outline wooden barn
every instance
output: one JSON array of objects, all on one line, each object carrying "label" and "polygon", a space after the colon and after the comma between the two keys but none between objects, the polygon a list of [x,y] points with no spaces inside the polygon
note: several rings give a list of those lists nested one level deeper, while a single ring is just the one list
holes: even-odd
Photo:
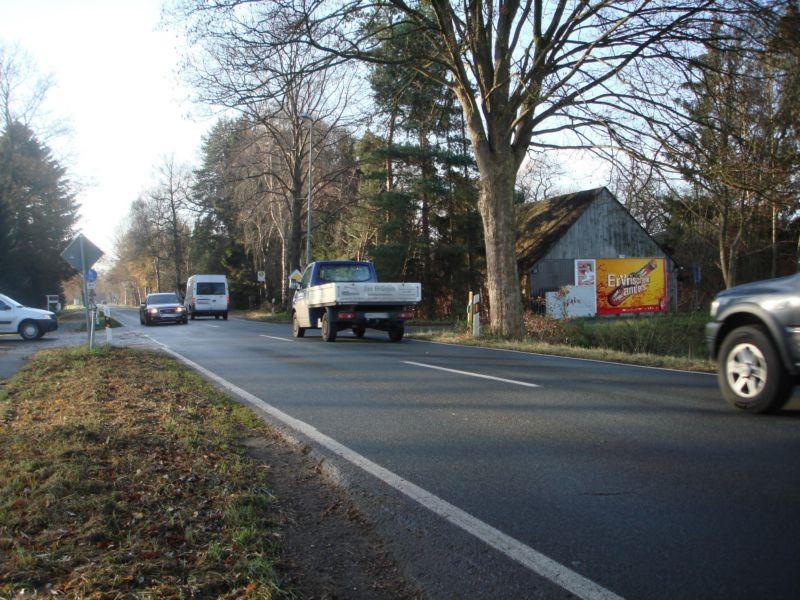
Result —
[{"label": "wooden barn", "polygon": [[[529,301],[534,305],[549,294],[573,286],[587,296],[596,296],[595,314],[616,314],[632,312],[662,312],[677,306],[677,265],[606,187],[558,196],[544,201],[519,206],[517,212],[517,255],[519,271],[525,282],[524,288]],[[593,290],[577,288],[581,286],[593,286]],[[592,314],[590,308],[582,314]]]}]

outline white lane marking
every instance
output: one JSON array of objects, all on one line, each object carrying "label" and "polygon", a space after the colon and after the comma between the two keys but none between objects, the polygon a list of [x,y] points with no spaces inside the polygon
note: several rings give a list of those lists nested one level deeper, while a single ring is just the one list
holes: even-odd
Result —
[{"label": "white lane marking", "polygon": [[587,600],[624,600],[620,596],[581,575],[442,499],[373,462],[319,431],[314,427],[285,413],[162,344],[165,351],[212,380],[222,387],[291,428],[301,433],[323,447],[380,480],[444,519],[451,524],[469,533],[530,570],[580,598]]},{"label": "white lane marking", "polygon": [[267,338],[286,342],[290,341],[292,341],[287,338],[274,336],[263,334],[259,334],[260,337],[264,337]]},{"label": "white lane marking", "polygon": [[486,379],[500,382],[529,387],[541,387],[540,385],[532,383],[502,378],[471,372],[447,368],[428,364],[409,361],[402,361],[406,364],[433,369],[473,377]]}]

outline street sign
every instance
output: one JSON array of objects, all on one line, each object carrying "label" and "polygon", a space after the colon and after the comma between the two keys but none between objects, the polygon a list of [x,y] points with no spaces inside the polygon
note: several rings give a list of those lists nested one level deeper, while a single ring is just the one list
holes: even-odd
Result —
[{"label": "street sign", "polygon": [[265,271],[258,271],[257,274],[257,280],[262,283],[266,281],[266,275]]},{"label": "street sign", "polygon": [[90,269],[86,271],[85,276],[86,281],[90,283],[95,282],[96,282],[97,278],[97,273],[94,269]]},{"label": "street sign", "polygon": [[81,273],[93,265],[104,253],[82,234],[78,234],[60,255],[77,271]]}]

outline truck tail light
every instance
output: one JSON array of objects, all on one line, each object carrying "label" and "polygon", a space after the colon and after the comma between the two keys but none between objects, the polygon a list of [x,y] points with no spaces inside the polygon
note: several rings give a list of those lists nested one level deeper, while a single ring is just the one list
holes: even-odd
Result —
[{"label": "truck tail light", "polygon": [[405,311],[399,313],[399,317],[403,319],[409,319],[413,318],[414,314],[413,311]]},{"label": "truck tail light", "polygon": [[337,317],[341,320],[354,320],[355,318],[355,313],[353,312],[339,312]]}]

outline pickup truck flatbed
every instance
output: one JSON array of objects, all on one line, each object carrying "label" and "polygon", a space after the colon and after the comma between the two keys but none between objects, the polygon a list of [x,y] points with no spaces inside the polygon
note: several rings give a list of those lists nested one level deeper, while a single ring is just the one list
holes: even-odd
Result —
[{"label": "pickup truck flatbed", "polygon": [[421,299],[421,287],[419,283],[402,283],[378,282],[374,266],[369,261],[320,261],[309,264],[299,282],[289,283],[295,290],[292,306],[293,336],[302,338],[307,329],[320,328],[325,341],[335,341],[338,332],[349,328],[357,338],[363,337],[366,329],[371,328],[388,332],[391,341],[400,341],[404,334],[404,322],[413,316],[413,308]]}]

